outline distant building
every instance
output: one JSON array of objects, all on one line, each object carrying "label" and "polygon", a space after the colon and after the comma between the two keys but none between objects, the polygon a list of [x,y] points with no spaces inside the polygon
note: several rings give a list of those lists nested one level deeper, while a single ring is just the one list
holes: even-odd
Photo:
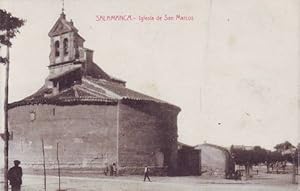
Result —
[{"label": "distant building", "polygon": [[225,177],[231,173],[234,172],[234,163],[229,151],[225,148],[215,145],[206,143],[204,144],[198,145],[193,148],[200,150],[201,150],[201,166],[202,174],[207,175],[214,176],[218,176]]},{"label": "distant building", "polygon": [[79,33],[73,22],[66,20],[66,15],[62,13],[48,34],[50,38],[50,57],[49,74],[43,86],[35,93],[19,101],[9,104],[9,131],[13,133],[13,139],[10,143],[9,154],[10,160],[21,159],[23,168],[42,168],[42,145],[41,140],[43,139],[45,144],[46,168],[56,168],[56,146],[59,142],[58,152],[62,169],[91,169],[99,171],[107,165],[117,163],[119,173],[136,174],[143,173],[144,166],[148,165],[154,171],[161,174],[175,174],[177,169],[177,116],[180,111],[179,107],[163,101],[126,88],[126,82],[109,75],[93,62],[93,50],[84,47],[84,39]]},{"label": "distant building", "polygon": [[251,151],[249,150],[254,150],[255,147],[253,146],[237,145],[232,145],[232,147],[231,148],[244,150]]}]

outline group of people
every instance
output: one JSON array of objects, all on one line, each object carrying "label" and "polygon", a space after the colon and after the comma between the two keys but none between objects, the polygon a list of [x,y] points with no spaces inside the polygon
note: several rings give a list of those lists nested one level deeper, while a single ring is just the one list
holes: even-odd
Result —
[{"label": "group of people", "polygon": [[[117,176],[117,168],[116,163],[112,163],[111,165],[107,165],[107,163],[105,168],[104,171],[105,176],[109,176],[107,175],[113,176]],[[147,178],[151,183],[151,181],[149,176],[150,170],[151,169],[147,166],[145,166],[144,171],[144,180],[145,182]]]},{"label": "group of people", "polygon": [[111,165],[106,165],[104,172],[104,173],[107,177],[108,175],[113,176],[117,176],[117,168],[116,163],[112,163]]}]

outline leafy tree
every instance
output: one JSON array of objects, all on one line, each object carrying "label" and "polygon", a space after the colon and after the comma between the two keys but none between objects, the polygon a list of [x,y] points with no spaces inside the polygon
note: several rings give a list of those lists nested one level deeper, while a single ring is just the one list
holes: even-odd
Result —
[{"label": "leafy tree", "polygon": [[7,12],[6,10],[0,9],[0,31],[6,32],[0,34],[0,43],[7,46],[11,47],[12,44],[10,40],[11,39],[15,37],[18,32],[19,34],[19,28],[24,25],[25,21],[25,20],[12,16],[11,13]]},{"label": "leafy tree", "polygon": [[231,146],[230,152],[234,160],[237,165],[245,166],[246,176],[247,178],[249,175],[249,170],[252,165],[252,160],[253,154],[251,150],[247,150],[243,148],[236,148],[233,146]]},{"label": "leafy tree", "polygon": [[10,13],[5,10],[0,9],[0,48],[5,45],[7,48],[7,54],[5,58],[4,57],[0,57],[0,63],[2,63],[6,64],[5,86],[4,105],[4,132],[5,133],[0,136],[4,138],[4,191],[8,191],[8,181],[7,177],[8,169],[8,141],[9,137],[8,128],[8,92],[9,86],[8,88],[9,76],[9,49],[12,45],[10,39],[14,38],[16,35],[16,33],[19,33],[19,28],[24,25],[25,21],[25,20],[12,16],[11,13]]},{"label": "leafy tree", "polygon": [[285,141],[285,142],[278,144],[274,147],[276,150],[276,151],[281,152],[288,150],[293,149],[296,147],[292,145],[289,141]]},{"label": "leafy tree", "polygon": [[246,176],[249,176],[251,166],[256,165],[262,164],[266,164],[267,166],[267,170],[269,173],[269,167],[272,166],[277,162],[281,162],[286,160],[286,159],[281,153],[276,151],[272,152],[260,147],[261,146],[255,146],[251,149],[247,149],[244,147],[236,147],[232,146],[230,150],[231,154],[234,159],[234,160],[237,165],[245,166]]},{"label": "leafy tree", "polygon": [[267,159],[267,150],[263,148],[262,148],[259,146],[255,146],[252,152],[252,164],[257,165],[263,163],[265,163]]},{"label": "leafy tree", "polygon": [[254,148],[250,150],[247,150],[243,148],[235,148],[232,146],[230,150],[231,153],[235,160],[236,164],[241,165],[249,164],[252,165],[257,165],[263,163],[265,163],[267,158],[267,150],[262,148],[259,146],[252,147]]},{"label": "leafy tree", "polygon": [[270,171],[269,169],[271,166],[273,171],[273,169],[275,164],[281,162],[286,162],[287,158],[287,157],[281,154],[281,152],[275,151],[271,152],[270,150],[267,154],[267,158],[266,162],[267,168],[267,173],[271,172]]}]

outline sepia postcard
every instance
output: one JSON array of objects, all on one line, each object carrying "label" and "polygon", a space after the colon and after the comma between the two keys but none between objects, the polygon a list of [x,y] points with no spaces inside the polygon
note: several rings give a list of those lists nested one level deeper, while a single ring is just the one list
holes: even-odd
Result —
[{"label": "sepia postcard", "polygon": [[205,190],[210,191],[231,190],[298,191],[300,148],[299,132],[300,44],[300,0],[125,0],[121,1],[99,0],[0,0],[0,154],[0,190],[25,191],[151,191],[192,191]]}]

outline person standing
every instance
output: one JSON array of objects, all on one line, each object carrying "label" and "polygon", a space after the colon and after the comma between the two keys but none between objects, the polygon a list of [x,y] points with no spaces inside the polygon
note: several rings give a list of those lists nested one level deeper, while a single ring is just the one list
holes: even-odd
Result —
[{"label": "person standing", "polygon": [[15,160],[14,163],[14,167],[10,168],[8,172],[8,179],[12,188],[12,191],[19,191],[21,190],[22,178],[23,173],[22,172],[22,168],[20,167],[19,166],[21,162],[19,160]]},{"label": "person standing", "polygon": [[113,165],[111,163],[109,166],[109,172],[110,176],[113,176]]},{"label": "person standing", "polygon": [[113,165],[113,175],[116,176],[117,176],[117,168],[116,163],[113,163],[112,167]]},{"label": "person standing", "polygon": [[104,172],[105,176],[108,176],[109,171],[109,167],[107,163],[105,163],[105,167]]},{"label": "person standing", "polygon": [[150,170],[148,166],[145,166],[144,171],[144,180],[145,182],[146,178],[150,181],[148,182],[151,182],[149,175]]}]

